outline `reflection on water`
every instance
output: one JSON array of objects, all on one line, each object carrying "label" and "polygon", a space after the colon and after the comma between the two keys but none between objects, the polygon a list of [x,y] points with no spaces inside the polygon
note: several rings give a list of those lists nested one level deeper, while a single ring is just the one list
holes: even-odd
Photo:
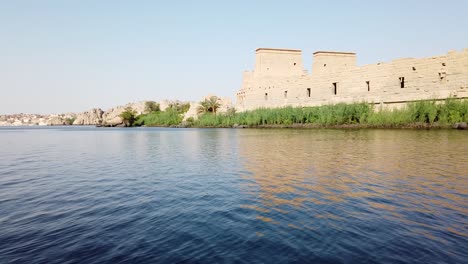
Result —
[{"label": "reflection on water", "polygon": [[176,263],[180,262],[303,263],[460,263],[468,258],[468,203],[468,134],[464,131],[440,130],[425,131],[403,130],[334,130],[176,129],[145,128],[135,129],[58,128],[37,129],[0,129],[0,263]]},{"label": "reflection on water", "polygon": [[[450,131],[354,130],[251,130],[243,132],[239,145],[240,153],[247,173],[241,177],[255,180],[244,187],[246,192],[254,194],[254,198],[242,206],[256,211],[258,220],[271,224],[283,226],[272,228],[272,232],[284,233],[287,239],[291,228],[317,231],[320,237],[334,236],[337,243],[332,248],[341,247],[339,237],[350,231],[359,238],[354,242],[360,246],[363,239],[384,245],[406,237],[409,244],[428,240],[446,249],[449,255],[456,252],[448,252],[458,248],[456,236],[466,243],[468,236],[466,226],[468,186],[468,134]],[[297,212],[305,213],[308,217],[299,217]],[[399,250],[403,250],[406,245],[403,241]]]}]

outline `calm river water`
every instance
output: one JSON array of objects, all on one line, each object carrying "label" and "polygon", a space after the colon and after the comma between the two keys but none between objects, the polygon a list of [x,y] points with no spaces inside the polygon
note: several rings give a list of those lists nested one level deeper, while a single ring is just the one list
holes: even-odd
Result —
[{"label": "calm river water", "polygon": [[0,128],[0,263],[215,263],[219,262],[252,263],[462,263],[468,259],[468,132],[452,130],[335,130],[177,129],[145,128],[125,129],[69,128]]}]

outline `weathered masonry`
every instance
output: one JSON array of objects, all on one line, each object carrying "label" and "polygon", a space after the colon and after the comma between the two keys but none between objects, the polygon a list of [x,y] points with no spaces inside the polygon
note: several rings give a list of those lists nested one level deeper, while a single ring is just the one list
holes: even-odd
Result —
[{"label": "weathered masonry", "polygon": [[303,67],[301,50],[260,48],[256,50],[255,70],[244,72],[242,87],[237,93],[236,108],[241,111],[264,107],[303,106],[314,106],[328,104],[360,102],[364,101],[387,106],[397,106],[412,101],[426,99],[442,99],[450,97],[468,98],[468,48],[460,52],[452,51],[445,55],[419,59],[409,58],[399,59],[386,63],[380,63],[362,66],[356,66],[356,53],[346,52],[316,51],[313,55],[312,73],[310,75]]}]

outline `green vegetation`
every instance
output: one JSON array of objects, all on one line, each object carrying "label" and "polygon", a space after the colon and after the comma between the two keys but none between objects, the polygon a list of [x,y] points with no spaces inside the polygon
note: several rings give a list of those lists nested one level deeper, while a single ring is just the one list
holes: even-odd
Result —
[{"label": "green vegetation", "polygon": [[183,115],[175,110],[170,108],[169,107],[166,111],[154,112],[153,113],[140,115],[135,123],[136,126],[146,125],[147,126],[171,126],[180,124],[183,118]]},{"label": "green vegetation", "polygon": [[299,108],[288,107],[271,109],[267,108],[260,109],[239,113],[228,113],[215,115],[211,113],[206,113],[200,116],[198,120],[194,121],[194,126],[201,127],[230,127],[235,125],[258,126],[287,126],[298,125],[323,127],[344,126],[373,127],[423,127],[434,126],[445,127],[457,122],[468,122],[468,100],[448,99],[442,102],[430,101],[420,101],[412,103],[401,109],[389,110],[381,110],[378,105],[374,107],[367,103],[341,104]]},{"label": "green vegetation", "polygon": [[128,126],[133,126],[133,125],[136,120],[136,111],[134,110],[130,107],[126,107],[124,112],[123,112],[119,115],[122,119],[123,122],[125,126],[130,127]]},{"label": "green vegetation", "polygon": [[65,121],[65,125],[73,125],[73,122],[77,119],[74,117],[70,117],[72,118],[66,118]]},{"label": "green vegetation", "polygon": [[136,126],[140,126],[144,125],[149,126],[175,126],[181,124],[184,114],[188,111],[190,107],[190,103],[174,103],[169,105],[165,111],[159,111],[159,104],[158,106],[158,110],[150,112],[147,114],[143,114],[138,116],[134,125]]},{"label": "green vegetation", "polygon": [[[356,127],[379,128],[422,127],[447,127],[458,122],[468,122],[468,100],[450,99],[439,101],[434,100],[413,102],[402,108],[393,110],[383,109],[378,105],[373,106],[364,102],[360,103],[328,105],[313,107],[305,107],[263,108],[245,112],[236,113],[234,108],[228,109],[227,113],[216,113],[220,106],[215,96],[201,102],[198,110],[201,114],[197,120],[190,118],[184,122],[183,126],[206,127],[231,127],[235,126],[262,127]],[[134,109],[128,108],[120,115],[126,126],[174,126],[181,125],[184,114],[188,111],[190,104],[174,103],[164,111],[159,111],[159,105],[147,104],[145,109],[147,113],[136,117]]]},{"label": "green vegetation", "polygon": [[186,113],[189,109],[190,107],[190,103],[184,103],[176,102],[168,105],[168,109],[166,111],[169,109],[170,109],[182,114],[182,113]]},{"label": "green vegetation", "polygon": [[146,102],[145,103],[145,113],[149,113],[156,112],[160,111],[160,105],[157,103],[153,101],[148,101]]},{"label": "green vegetation", "polygon": [[371,127],[393,127],[416,126],[436,126],[445,127],[458,122],[468,122],[468,100],[459,100],[451,98],[438,103],[434,100],[428,101],[420,101],[408,104],[407,106],[401,109],[391,111],[387,110],[379,111],[374,111],[367,122]]},{"label": "green vegetation", "polygon": [[203,113],[213,113],[215,116],[218,109],[219,109],[221,105],[220,104],[218,101],[218,97],[214,96],[211,96],[211,97],[202,101],[197,109],[198,114]]}]

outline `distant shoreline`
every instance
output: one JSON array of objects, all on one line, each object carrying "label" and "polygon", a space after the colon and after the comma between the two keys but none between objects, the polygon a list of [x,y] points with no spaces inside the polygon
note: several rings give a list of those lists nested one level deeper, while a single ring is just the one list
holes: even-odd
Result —
[{"label": "distant shoreline", "polygon": [[[13,118],[14,117],[3,116],[0,126],[15,126],[39,124],[52,126],[69,125],[91,125],[99,127],[137,127],[144,126],[148,127],[201,128],[255,128],[318,129],[322,128],[343,129],[444,129],[452,128],[467,129],[468,117],[468,100],[464,99],[451,98],[443,100],[431,100],[413,102],[397,109],[387,109],[364,102],[348,104],[325,105],[313,107],[298,107],[264,108],[237,113],[235,108],[228,108],[223,111],[218,111],[219,104],[215,99],[212,103],[217,107],[202,109],[195,104],[175,104],[162,110],[156,103],[153,110],[141,105],[145,110],[136,111],[130,107],[119,107],[119,113],[110,111],[113,122],[107,122],[107,118],[102,118],[104,111],[89,111],[86,116],[77,118],[75,122],[71,122],[74,117],[54,116],[46,121],[44,117],[30,115]],[[64,123],[65,118],[70,120]]]},{"label": "distant shoreline", "polygon": [[36,125],[14,126],[0,126],[0,129],[5,128],[59,128],[63,127],[90,128],[121,128],[125,129],[132,128],[167,128],[182,129],[186,128],[205,129],[214,129],[218,128],[227,129],[284,129],[299,130],[330,129],[353,130],[389,129],[404,130],[449,130],[453,129],[464,130],[468,130],[468,124],[465,122],[461,122],[450,125],[434,123],[434,124],[417,123],[398,126],[375,126],[360,124],[348,124],[323,126],[314,124],[300,124],[300,123],[288,125],[256,125],[250,126],[246,125],[230,126],[197,126],[175,125],[164,126],[164,125],[137,126],[133,127],[115,126],[89,125]]}]

